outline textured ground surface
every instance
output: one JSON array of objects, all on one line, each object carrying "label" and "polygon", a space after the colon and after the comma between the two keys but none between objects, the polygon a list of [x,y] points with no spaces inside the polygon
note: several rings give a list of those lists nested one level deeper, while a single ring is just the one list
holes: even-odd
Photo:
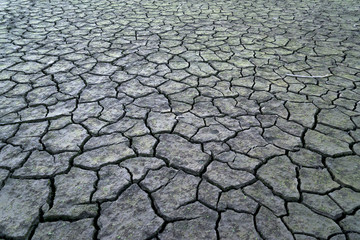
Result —
[{"label": "textured ground surface", "polygon": [[[294,239],[299,240],[312,239],[351,240],[360,239],[360,17],[358,1],[194,1],[182,1],[50,0],[1,0],[0,8],[0,239],[163,239],[207,239]],[[297,78],[286,74],[329,76],[318,78]]]}]

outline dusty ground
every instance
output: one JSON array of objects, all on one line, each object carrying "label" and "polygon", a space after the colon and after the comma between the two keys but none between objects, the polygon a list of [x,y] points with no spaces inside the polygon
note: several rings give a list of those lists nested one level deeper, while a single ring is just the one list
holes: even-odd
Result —
[{"label": "dusty ground", "polygon": [[[61,0],[1,0],[0,8],[0,239],[177,239],[287,239],[306,240],[311,239],[352,240],[360,239],[360,14],[358,1],[265,1],[205,0],[199,1],[149,0]],[[293,77],[287,74],[320,77],[316,78]]]}]

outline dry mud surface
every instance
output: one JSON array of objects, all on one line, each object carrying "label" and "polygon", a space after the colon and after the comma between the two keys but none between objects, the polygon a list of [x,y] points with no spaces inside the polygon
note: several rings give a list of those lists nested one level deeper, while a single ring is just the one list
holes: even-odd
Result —
[{"label": "dry mud surface", "polygon": [[360,23],[359,1],[273,1],[204,0],[200,1],[150,0],[0,0],[0,239],[92,239],[117,240],[242,239],[307,240],[311,239],[360,240]]}]

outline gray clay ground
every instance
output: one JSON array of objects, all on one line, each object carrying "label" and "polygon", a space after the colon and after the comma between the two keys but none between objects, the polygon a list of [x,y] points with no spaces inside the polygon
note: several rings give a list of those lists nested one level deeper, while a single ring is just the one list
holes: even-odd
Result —
[{"label": "gray clay ground", "polygon": [[[47,239],[155,240],[238,239],[309,240],[313,239],[360,240],[360,13],[358,0],[318,1],[276,0],[187,0],[0,0],[0,239]],[[320,76],[316,78],[294,77],[289,75]]]}]

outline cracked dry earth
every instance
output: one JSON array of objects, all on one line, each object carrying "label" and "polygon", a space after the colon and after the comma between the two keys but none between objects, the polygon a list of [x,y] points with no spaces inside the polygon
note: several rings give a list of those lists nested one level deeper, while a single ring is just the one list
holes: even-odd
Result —
[{"label": "cracked dry earth", "polygon": [[[119,239],[126,240],[151,239],[155,240],[202,239],[287,239],[306,240],[310,239],[360,240],[360,18],[358,1],[247,1],[225,0],[184,1],[136,0],[123,1],[109,0],[1,0],[0,8],[0,239]],[[294,77],[286,74],[321,77]]]}]

